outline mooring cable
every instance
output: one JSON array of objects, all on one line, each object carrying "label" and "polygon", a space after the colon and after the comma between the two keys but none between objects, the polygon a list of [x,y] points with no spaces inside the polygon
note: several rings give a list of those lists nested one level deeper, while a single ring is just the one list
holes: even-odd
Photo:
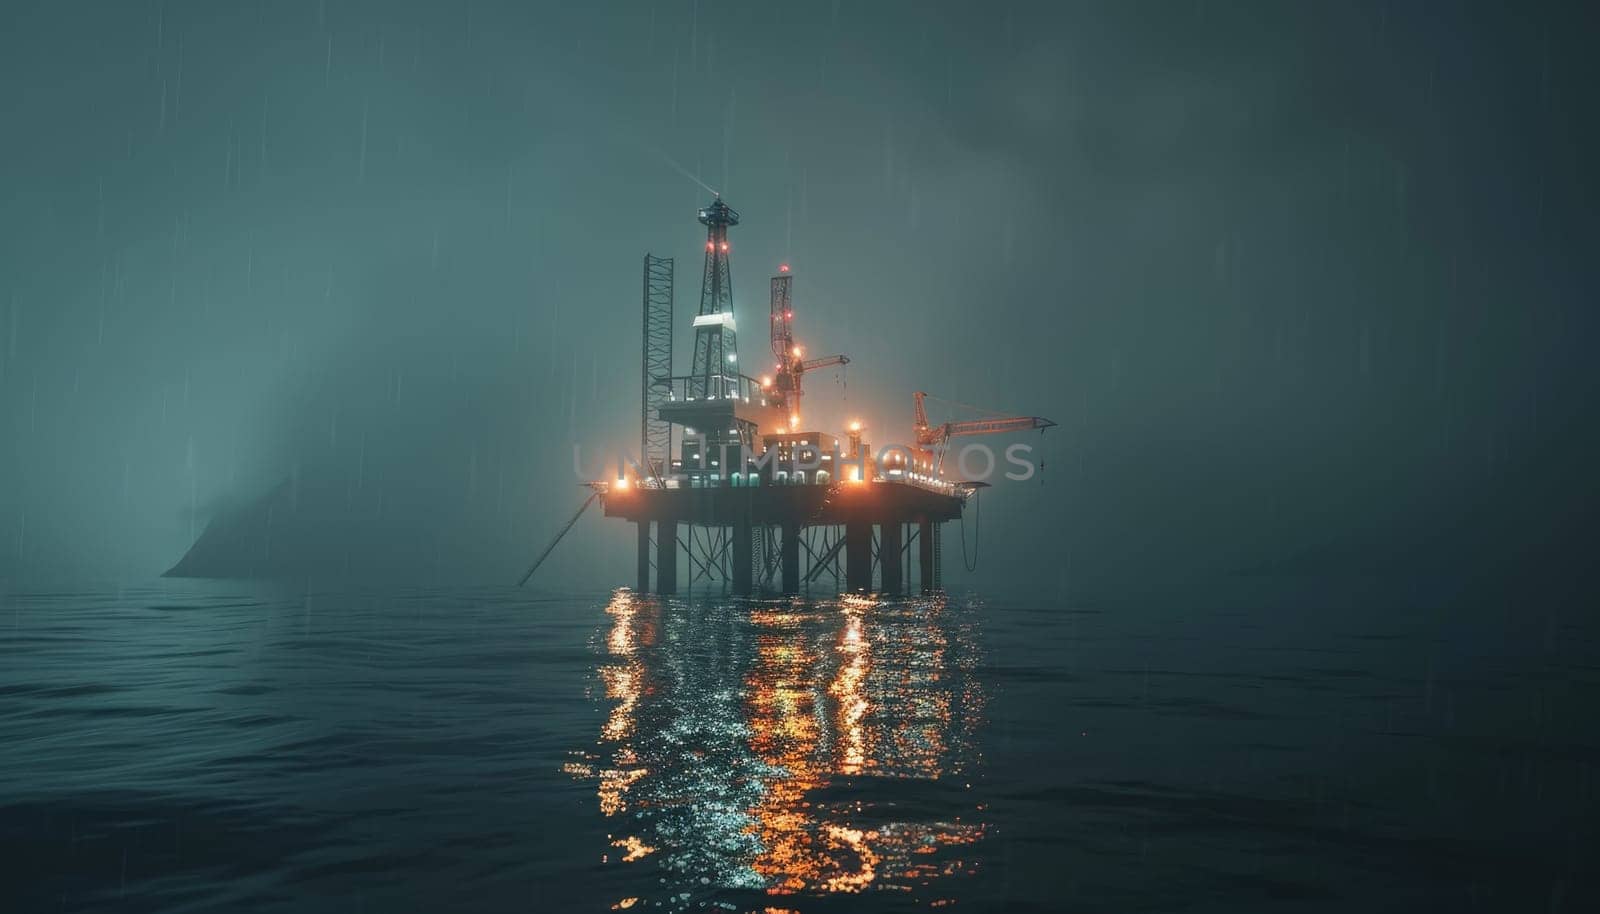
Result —
[{"label": "mooring cable", "polygon": [[978,553],[981,535],[981,489],[975,489],[973,493],[975,517],[973,544],[970,562],[968,558],[967,544],[965,533],[965,513],[961,514],[961,536],[963,556],[963,563],[969,573],[975,572],[978,558]]},{"label": "mooring cable", "polygon": [[595,489],[592,493],[544,549],[518,582],[518,587],[524,586],[533,574],[548,557],[563,538],[572,528],[587,509],[600,496],[600,489]]}]

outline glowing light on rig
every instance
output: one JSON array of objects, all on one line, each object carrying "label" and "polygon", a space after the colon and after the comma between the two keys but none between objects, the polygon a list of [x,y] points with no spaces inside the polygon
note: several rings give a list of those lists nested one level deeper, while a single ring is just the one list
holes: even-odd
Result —
[{"label": "glowing light on rig", "polygon": [[792,353],[795,358],[799,358],[803,356],[803,349],[799,346],[795,346],[792,351]]},{"label": "glowing light on rig", "polygon": [[614,481],[610,487],[613,490],[625,490],[629,488],[630,482],[626,477],[619,477]]},{"label": "glowing light on rig", "polygon": [[858,420],[854,420],[850,422],[848,427],[850,432],[859,432],[862,428],[862,423]]},{"label": "glowing light on rig", "polygon": [[780,273],[786,273],[790,271],[790,266],[786,263],[780,264],[779,269]]},{"label": "glowing light on rig", "polygon": [[763,388],[771,386],[772,381],[771,377],[767,376],[763,376],[760,380],[760,383]]},{"label": "glowing light on rig", "polygon": [[726,253],[729,249],[729,246],[727,242],[723,242],[721,245],[721,250]]},{"label": "glowing light on rig", "polygon": [[799,414],[790,414],[789,423],[791,431],[792,431],[798,428],[800,421]]}]

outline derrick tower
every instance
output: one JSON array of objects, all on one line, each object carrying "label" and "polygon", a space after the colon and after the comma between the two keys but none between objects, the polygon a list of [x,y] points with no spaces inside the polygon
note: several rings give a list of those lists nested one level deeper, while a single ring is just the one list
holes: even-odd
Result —
[{"label": "derrick tower", "polygon": [[718,197],[698,212],[698,221],[707,226],[707,235],[700,307],[694,322],[695,336],[690,395],[699,398],[721,398],[734,396],[739,375],[729,256],[728,229],[739,222],[738,214]]}]

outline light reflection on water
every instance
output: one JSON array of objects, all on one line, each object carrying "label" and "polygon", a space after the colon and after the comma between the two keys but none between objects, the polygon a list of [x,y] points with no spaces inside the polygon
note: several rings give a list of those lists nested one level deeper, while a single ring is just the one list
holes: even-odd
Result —
[{"label": "light reflection on water", "polygon": [[[793,898],[888,890],[904,901],[938,904],[977,864],[962,849],[983,839],[987,828],[977,799],[951,803],[951,791],[968,791],[979,757],[974,738],[984,716],[975,610],[936,599],[883,602],[857,597],[826,601],[668,602],[618,591],[605,609],[610,623],[596,641],[595,697],[608,707],[595,746],[575,751],[566,771],[594,783],[599,811],[614,822],[608,864],[659,866],[667,904],[689,907],[707,901],[732,910],[746,891]],[[618,907],[656,900],[629,896]]]},{"label": "light reflection on water", "polygon": [[153,588],[0,593],[0,911],[231,912],[592,911],[609,909],[768,912],[961,911],[1600,911],[1590,848],[1598,846],[1595,711],[1600,705],[1600,643],[1593,615],[1571,606],[1485,603],[1424,612],[1398,600],[1389,583],[1316,593],[1296,584],[1229,586],[1084,603],[635,600],[627,593],[554,597],[506,589],[308,590],[165,582]]}]

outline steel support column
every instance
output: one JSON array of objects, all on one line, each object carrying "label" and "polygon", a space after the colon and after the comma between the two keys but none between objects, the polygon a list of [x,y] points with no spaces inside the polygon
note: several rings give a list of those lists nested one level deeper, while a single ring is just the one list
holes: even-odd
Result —
[{"label": "steel support column", "polygon": [[786,524],[782,526],[781,547],[781,583],[783,594],[798,594],[800,587],[800,542],[801,529],[798,524]]},{"label": "steel support column", "polygon": [[642,520],[637,523],[637,580],[635,592],[641,594],[648,593],[650,584],[650,568],[651,522],[647,520]]},{"label": "steel support column", "polygon": [[741,518],[733,525],[733,564],[732,575],[733,593],[737,595],[748,595],[752,593],[753,563],[753,535],[752,526],[748,518]]},{"label": "steel support column", "polygon": [[657,531],[656,542],[657,550],[656,573],[657,583],[656,592],[662,594],[672,594],[677,592],[677,582],[678,524],[676,519],[661,518],[657,522]]},{"label": "steel support column", "polygon": [[918,536],[920,588],[924,594],[935,591],[935,570],[936,562],[933,523],[923,519],[919,524]]},{"label": "steel support column", "polygon": [[846,540],[846,589],[852,592],[872,590],[872,523],[863,521],[851,521],[846,524],[845,534]]},{"label": "steel support column", "polygon": [[903,530],[901,521],[894,520],[880,525],[879,550],[879,558],[882,580],[882,591],[889,594],[901,594],[904,589],[902,552],[903,546]]}]

